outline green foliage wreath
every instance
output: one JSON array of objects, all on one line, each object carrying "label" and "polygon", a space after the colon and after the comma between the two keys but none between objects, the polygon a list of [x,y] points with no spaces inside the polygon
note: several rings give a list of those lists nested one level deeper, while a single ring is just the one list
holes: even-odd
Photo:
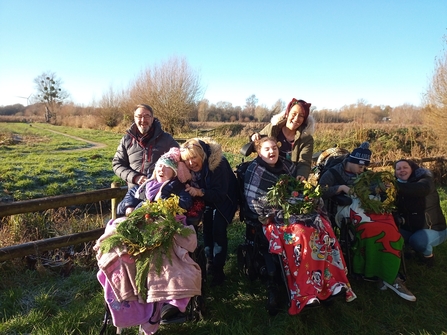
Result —
[{"label": "green foliage wreath", "polygon": [[279,208],[283,210],[285,222],[288,223],[291,215],[308,214],[315,212],[320,204],[320,187],[312,185],[312,184],[306,181],[300,181],[293,177],[288,175],[281,175],[275,185],[271,187],[267,193],[267,200],[270,205],[275,208]]},{"label": "green foliage wreath", "polygon": [[368,170],[358,176],[354,182],[353,189],[353,193],[358,197],[365,212],[378,214],[391,213],[395,208],[395,201],[397,192],[395,179],[392,173],[388,171],[383,171],[375,172]]},{"label": "green foliage wreath", "polygon": [[194,231],[186,227],[175,217],[185,212],[179,205],[179,196],[173,195],[167,199],[160,199],[154,202],[146,201],[142,206],[131,213],[127,219],[118,224],[115,234],[103,240],[100,247],[102,252],[105,253],[116,247],[125,247],[128,254],[134,257],[136,265],[136,282],[139,292],[143,299],[146,299],[147,293],[146,282],[150,264],[154,263],[157,274],[160,275],[164,257],[171,261],[171,251],[176,233],[186,238]]}]

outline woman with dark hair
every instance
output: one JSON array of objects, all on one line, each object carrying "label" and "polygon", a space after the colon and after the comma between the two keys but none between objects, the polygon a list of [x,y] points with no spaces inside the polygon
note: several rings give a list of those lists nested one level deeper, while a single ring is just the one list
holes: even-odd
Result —
[{"label": "woman with dark hair", "polygon": [[405,220],[399,229],[406,243],[414,250],[423,254],[425,263],[429,266],[433,266],[434,262],[433,248],[447,240],[446,220],[441,208],[440,203],[439,195],[434,184],[433,176],[430,170],[418,166],[413,160],[401,159],[395,163],[395,174],[398,184],[397,202],[398,214]]},{"label": "woman with dark hair", "polygon": [[237,209],[237,205],[238,191],[236,178],[230,165],[222,152],[221,146],[217,142],[207,139],[192,138],[182,144],[180,148],[181,158],[191,172],[192,178],[190,182],[186,184],[186,190],[193,197],[199,197],[205,202],[205,209],[202,217],[205,252],[207,260],[207,273],[213,274],[212,285],[220,285],[224,282],[225,276],[223,269],[226,261],[228,248],[227,227],[232,221]]},{"label": "woman with dark hair", "polygon": [[307,179],[310,173],[314,142],[313,135],[315,122],[313,118],[310,114],[310,109],[311,103],[293,98],[287,106],[286,110],[273,116],[270,123],[266,126],[258,133],[252,134],[251,141],[259,140],[263,136],[271,136],[277,139],[280,156],[296,164],[297,164],[297,176],[302,180]]}]

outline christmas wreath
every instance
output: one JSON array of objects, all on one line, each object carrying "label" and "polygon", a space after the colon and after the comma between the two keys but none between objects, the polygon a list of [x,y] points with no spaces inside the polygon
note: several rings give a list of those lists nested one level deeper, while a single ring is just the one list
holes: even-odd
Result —
[{"label": "christmas wreath", "polygon": [[310,214],[314,213],[320,205],[320,186],[315,186],[306,181],[301,181],[289,175],[281,175],[275,185],[271,187],[267,193],[267,200],[270,206],[282,209],[285,222],[288,223],[291,215]]},{"label": "christmas wreath", "polygon": [[356,177],[353,186],[353,193],[358,197],[365,212],[370,213],[378,214],[391,213],[395,208],[395,201],[397,192],[395,179],[392,173],[388,171],[383,171],[375,172],[368,170]]},{"label": "christmas wreath", "polygon": [[117,225],[115,234],[103,240],[100,247],[102,252],[105,253],[116,247],[125,247],[128,254],[134,257],[136,266],[136,274],[135,279],[140,295],[145,299],[147,295],[146,282],[150,264],[154,264],[156,273],[160,275],[164,257],[171,261],[171,251],[174,241],[174,235],[177,234],[186,237],[195,232],[184,226],[181,220],[182,214],[186,211],[179,206],[179,196],[173,195],[167,199],[160,199],[154,202],[146,201],[142,206],[131,213],[128,218]]}]

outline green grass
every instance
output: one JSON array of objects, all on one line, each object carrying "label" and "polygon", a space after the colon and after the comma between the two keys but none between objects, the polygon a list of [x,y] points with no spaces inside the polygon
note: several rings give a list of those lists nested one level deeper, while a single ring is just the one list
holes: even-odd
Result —
[{"label": "green grass", "polygon": [[[407,260],[408,287],[416,296],[418,300],[414,303],[405,301],[389,290],[381,292],[374,283],[351,279],[351,284],[358,298],[350,303],[335,301],[333,305],[307,311],[295,316],[288,315],[285,306],[277,316],[269,316],[265,308],[265,286],[258,280],[251,282],[238,271],[236,257],[236,246],[243,241],[244,225],[236,221],[229,227],[230,247],[230,255],[225,269],[227,280],[224,287],[211,288],[207,285],[205,290],[206,304],[205,318],[201,321],[182,324],[161,326],[158,334],[224,335],[231,334],[267,334],[271,335],[298,334],[378,334],[422,334],[426,335],[447,334],[447,300],[443,298],[447,295],[447,287],[445,283],[447,263],[447,243],[435,249],[437,266],[432,269],[428,269],[416,260]],[[23,265],[3,263],[0,267],[2,278],[0,285],[0,334],[98,334],[101,327],[104,313],[103,292],[99,283],[96,279],[96,269],[78,266],[72,275],[65,278],[60,276],[57,271],[42,269],[38,271],[25,270]],[[127,328],[125,334],[138,334],[138,327]],[[113,327],[108,327],[113,335]]]}]

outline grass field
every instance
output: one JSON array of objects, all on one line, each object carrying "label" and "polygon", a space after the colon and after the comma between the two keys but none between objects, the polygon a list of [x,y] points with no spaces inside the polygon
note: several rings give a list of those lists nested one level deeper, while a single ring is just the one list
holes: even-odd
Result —
[{"label": "grass field", "polygon": [[[447,334],[447,267],[447,242],[435,249],[436,267],[428,269],[416,259],[407,260],[407,287],[418,297],[415,303],[405,301],[389,290],[380,292],[375,283],[352,279],[351,284],[358,298],[349,304],[343,301],[336,301],[331,305],[308,311],[296,316],[288,316],[285,304],[278,316],[270,317],[265,309],[265,285],[258,280],[251,282],[238,271],[236,259],[236,248],[242,242],[245,229],[244,224],[236,220],[229,228],[229,257],[225,269],[227,280],[224,287],[211,288],[207,283],[205,289],[206,308],[204,319],[196,323],[162,326],[157,334],[165,335],[172,334],[216,335],[245,334],[287,335],[298,334],[384,334],[413,334],[432,335]],[[2,161],[0,168],[0,178],[2,198],[8,198],[13,194],[16,200],[57,194],[76,192],[106,187],[116,178],[111,170],[111,159],[122,134],[108,132],[39,125],[14,124],[13,133],[21,137],[23,142],[0,146]],[[35,269],[28,269],[28,263],[19,259],[0,263],[0,335],[25,334],[53,335],[58,334],[98,334],[101,327],[104,310],[103,290],[96,278],[97,266],[92,255],[84,255],[76,259],[74,270],[69,277],[60,276],[60,269],[39,266]],[[233,166],[242,159],[237,152],[246,137],[227,137],[217,140],[222,143]],[[3,140],[12,141],[12,124],[0,124],[0,134],[7,134]],[[40,220],[37,215],[25,216],[29,225],[39,220],[43,228],[51,220],[48,216]],[[61,132],[93,142],[107,145],[104,147],[53,132]],[[125,329],[125,334],[138,334],[138,328]],[[447,197],[445,191],[441,190],[442,201],[446,205]],[[3,226],[20,219],[0,221]]]}]

